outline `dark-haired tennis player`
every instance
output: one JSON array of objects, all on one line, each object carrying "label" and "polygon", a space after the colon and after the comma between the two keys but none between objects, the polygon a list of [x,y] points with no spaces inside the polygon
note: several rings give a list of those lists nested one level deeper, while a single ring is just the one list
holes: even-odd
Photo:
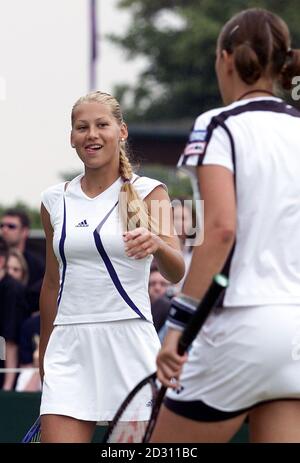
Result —
[{"label": "dark-haired tennis player", "polygon": [[[300,112],[275,96],[276,87],[291,89],[293,76],[300,75],[300,51],[291,49],[289,29],[282,19],[268,11],[260,9],[249,9],[239,13],[226,23],[218,38],[216,54],[216,71],[221,95],[226,106],[206,112],[197,118],[188,143],[178,165],[196,173],[204,206],[205,229],[204,243],[194,249],[191,267],[183,288],[183,293],[175,299],[169,315],[169,331],[158,357],[158,377],[165,385],[176,387],[169,393],[159,418],[153,437],[153,442],[227,442],[235,433],[249,415],[251,442],[300,442],[300,245]],[[186,362],[176,354],[176,345],[181,329],[208,286],[213,274],[220,272],[224,266],[229,272],[229,285],[224,298],[223,307],[213,311],[196,340]],[[172,377],[180,378],[180,387],[169,382]]]}]

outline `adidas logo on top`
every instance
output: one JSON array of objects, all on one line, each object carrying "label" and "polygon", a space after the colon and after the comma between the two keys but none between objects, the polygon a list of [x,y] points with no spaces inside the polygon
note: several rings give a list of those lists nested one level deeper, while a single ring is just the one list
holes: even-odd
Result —
[{"label": "adidas logo on top", "polygon": [[86,220],[84,220],[80,222],[75,226],[78,227],[89,227],[89,225]]}]

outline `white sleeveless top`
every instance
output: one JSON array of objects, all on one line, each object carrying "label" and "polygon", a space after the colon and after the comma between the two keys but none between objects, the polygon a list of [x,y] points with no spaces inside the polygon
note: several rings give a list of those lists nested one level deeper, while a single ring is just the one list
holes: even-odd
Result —
[{"label": "white sleeveless top", "polygon": [[218,165],[227,168],[234,174],[237,203],[237,226],[235,246],[227,261],[224,271],[228,272],[230,283],[224,298],[224,306],[238,306],[284,304],[300,304],[300,251],[299,241],[300,219],[300,111],[277,98],[271,97],[258,97],[252,99],[237,101],[225,107],[214,109],[204,113],[197,118],[187,144],[178,165],[194,175],[197,171],[197,167],[203,165]]},{"label": "white sleeveless top", "polygon": [[[123,182],[119,177],[109,188],[94,198],[90,198],[82,191],[81,184],[82,174],[72,180],[65,191],[65,183],[60,183],[49,188],[42,193],[42,202],[49,213],[54,232],[53,249],[59,263],[60,277],[60,288],[58,298],[58,309],[54,325],[81,323],[88,323],[139,318],[152,321],[150,302],[148,292],[148,281],[152,256],[143,259],[137,260],[126,255],[118,209],[118,196]],[[132,182],[141,199],[145,198],[153,189],[160,185],[165,186],[158,181],[145,177],[140,177],[133,175]]]}]

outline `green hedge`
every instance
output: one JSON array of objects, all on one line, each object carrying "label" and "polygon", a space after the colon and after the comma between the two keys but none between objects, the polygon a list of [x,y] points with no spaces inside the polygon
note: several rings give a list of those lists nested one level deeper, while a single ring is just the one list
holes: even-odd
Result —
[{"label": "green hedge", "polygon": [[[37,418],[39,411],[40,397],[40,393],[7,392],[3,391],[0,391],[0,443],[16,443],[20,442],[27,431]],[[232,441],[232,442],[239,443],[246,443],[248,436],[248,430],[245,424]],[[104,430],[104,427],[97,427],[93,442],[101,442]]]}]

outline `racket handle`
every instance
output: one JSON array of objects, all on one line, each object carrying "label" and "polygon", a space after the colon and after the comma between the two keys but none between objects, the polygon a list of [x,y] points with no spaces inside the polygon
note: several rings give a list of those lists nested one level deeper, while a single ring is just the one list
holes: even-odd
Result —
[{"label": "racket handle", "polygon": [[195,312],[192,316],[185,328],[179,340],[177,350],[179,355],[183,355],[191,344],[197,335],[207,318],[210,312],[217,304],[222,292],[225,290],[228,285],[228,280],[223,274],[217,274],[213,277],[213,281],[205,294],[203,298],[200,302]]}]

